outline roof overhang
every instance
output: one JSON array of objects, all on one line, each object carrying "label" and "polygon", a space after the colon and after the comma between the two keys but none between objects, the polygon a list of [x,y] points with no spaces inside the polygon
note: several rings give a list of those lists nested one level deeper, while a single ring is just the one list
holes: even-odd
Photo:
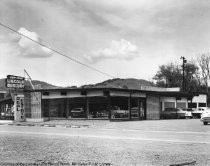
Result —
[{"label": "roof overhang", "polygon": [[114,88],[54,88],[56,89],[52,88],[54,89],[41,89],[29,90],[25,90],[25,92],[46,92],[67,91],[71,92],[80,91],[114,91],[127,92],[132,94],[137,93],[144,93],[154,95],[169,97],[184,97],[191,98],[195,96],[199,96],[200,93],[198,92],[187,92],[169,91],[152,91],[144,90],[132,89]]}]

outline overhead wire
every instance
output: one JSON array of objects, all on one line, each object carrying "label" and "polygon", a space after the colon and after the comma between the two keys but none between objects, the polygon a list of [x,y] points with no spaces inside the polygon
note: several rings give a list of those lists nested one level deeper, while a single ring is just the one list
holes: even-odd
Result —
[{"label": "overhead wire", "polygon": [[6,25],[0,22],[0,24],[1,26],[10,30],[28,39],[29,40],[30,40],[41,46],[46,48],[64,57],[81,65],[93,70],[99,73],[112,78],[117,78],[113,76],[98,69],[84,63],[79,61],[64,54],[59,51],[56,50],[37,41],[21,33]]}]

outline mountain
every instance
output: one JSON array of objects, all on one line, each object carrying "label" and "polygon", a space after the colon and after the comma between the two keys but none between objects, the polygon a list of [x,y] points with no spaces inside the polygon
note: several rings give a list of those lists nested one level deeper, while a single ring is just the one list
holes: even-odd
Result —
[{"label": "mountain", "polygon": [[[32,83],[34,86],[41,86],[41,89],[48,89],[61,88],[59,87],[54,85],[41,81],[37,80],[33,80]],[[30,83],[28,82],[30,81],[26,81],[26,85],[27,87],[31,87]]]},{"label": "mountain", "polygon": [[124,79],[117,78],[115,79],[110,79],[100,83],[87,85],[81,86],[84,88],[115,88],[132,89],[140,89],[142,85],[143,86],[155,86],[155,84],[146,80],[140,79],[136,79],[132,78]]},{"label": "mountain", "polygon": [[[155,86],[154,83],[150,82],[146,80],[140,79],[135,79],[131,78],[125,79],[115,78],[117,79],[111,79],[104,81],[100,83],[87,85],[84,85],[78,88],[114,88],[131,89],[140,89],[142,85],[143,86]],[[32,82],[34,86],[39,85],[41,89],[46,89],[63,88],[77,88],[76,86],[66,87],[60,87],[41,81],[37,80],[33,80]],[[5,83],[5,79],[0,79],[0,90],[6,90]],[[29,81],[25,81],[25,88],[27,89],[31,89],[31,85],[30,85]]]}]

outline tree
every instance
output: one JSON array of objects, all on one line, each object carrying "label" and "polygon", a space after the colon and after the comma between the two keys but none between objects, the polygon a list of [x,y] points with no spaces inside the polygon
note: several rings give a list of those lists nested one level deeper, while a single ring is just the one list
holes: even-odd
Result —
[{"label": "tree", "polygon": [[[178,87],[182,88],[182,83],[183,79],[182,74],[182,70],[181,66],[174,63],[168,63],[170,64],[162,65],[160,66],[158,71],[154,77],[153,79],[156,80],[156,85],[160,87]],[[190,62],[185,65],[185,80],[186,90],[189,91],[197,91],[199,90],[199,86],[200,80],[198,76],[198,67],[195,63],[191,62]]]},{"label": "tree", "polygon": [[156,80],[156,85],[162,87],[180,87],[180,81],[182,77],[182,76],[179,66],[175,64],[171,63],[168,64],[159,66],[159,70],[158,71],[154,77],[153,79]]},{"label": "tree", "polygon": [[202,53],[204,54],[200,54],[202,55],[198,57],[198,63],[201,70],[202,79],[206,87],[207,94],[208,92],[208,81],[210,77],[210,53]]},{"label": "tree", "polygon": [[186,89],[189,91],[199,91],[200,85],[201,87],[201,82],[199,76],[199,67],[195,64],[196,63],[190,62],[186,64],[185,69],[185,81]]}]

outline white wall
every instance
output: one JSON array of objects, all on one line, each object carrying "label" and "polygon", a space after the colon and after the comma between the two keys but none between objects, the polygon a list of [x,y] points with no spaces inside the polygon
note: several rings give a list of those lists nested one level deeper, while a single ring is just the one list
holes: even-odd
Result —
[{"label": "white wall", "polygon": [[103,96],[103,91],[90,91],[88,92],[87,90],[87,95],[81,95],[81,93],[82,92],[78,91],[67,92],[67,95],[61,95],[60,91],[55,91],[57,92],[49,92],[49,96],[45,95],[42,95],[42,99],[47,99],[62,98],[67,98],[82,97],[87,97],[85,96],[89,97],[98,96]]},{"label": "white wall", "polygon": [[194,96],[192,100],[192,102],[201,103],[206,103],[207,99],[207,95],[205,94],[201,94],[198,96]]},{"label": "white wall", "polygon": [[177,106],[177,102],[182,102],[186,103],[186,107],[188,103],[187,98],[181,98],[181,100],[176,100],[176,97],[161,97],[160,100],[161,103],[162,101],[162,112],[165,108],[165,102],[173,102],[175,105],[175,109]]},{"label": "white wall", "polygon": [[[130,92],[126,92],[116,91],[111,91],[110,94],[110,96],[120,96],[129,97],[130,96]],[[144,93],[131,93],[131,97],[142,97],[146,98],[146,94]]]}]

